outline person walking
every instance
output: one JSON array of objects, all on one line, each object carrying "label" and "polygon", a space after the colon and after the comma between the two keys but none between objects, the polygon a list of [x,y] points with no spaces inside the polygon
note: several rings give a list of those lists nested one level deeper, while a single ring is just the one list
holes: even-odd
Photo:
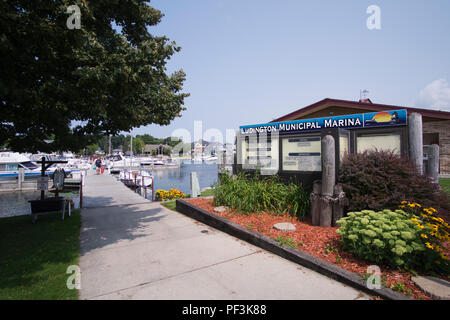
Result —
[{"label": "person walking", "polygon": [[100,158],[97,158],[96,162],[95,160],[95,165],[97,169],[96,170],[96,174],[99,175],[101,171],[102,166],[102,162]]}]

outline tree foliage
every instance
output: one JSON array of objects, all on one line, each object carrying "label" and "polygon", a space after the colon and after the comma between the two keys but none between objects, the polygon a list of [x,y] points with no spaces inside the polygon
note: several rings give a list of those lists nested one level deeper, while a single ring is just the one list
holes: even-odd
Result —
[{"label": "tree foliage", "polygon": [[[167,125],[184,110],[184,99],[189,95],[181,92],[186,73],[181,70],[168,75],[166,63],[180,48],[166,37],[151,35],[147,28],[160,23],[163,14],[143,0],[58,0],[11,0],[2,2],[0,13],[0,65],[2,71],[0,77],[0,99],[2,106],[0,126],[0,145],[8,142],[8,147],[18,151],[36,151],[77,150],[92,143],[102,135],[129,131],[135,127],[151,124]],[[68,18],[67,7],[77,4],[81,12],[81,29],[68,29],[66,23]],[[52,143],[43,142],[50,136],[55,137]]]}]

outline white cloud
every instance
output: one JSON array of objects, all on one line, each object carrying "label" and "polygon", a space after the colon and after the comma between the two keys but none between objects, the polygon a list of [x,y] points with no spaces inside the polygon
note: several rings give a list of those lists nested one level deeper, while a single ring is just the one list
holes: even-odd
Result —
[{"label": "white cloud", "polygon": [[435,80],[423,88],[420,92],[416,100],[415,105],[416,107],[438,109],[444,111],[450,111],[450,85],[446,79],[439,79]]}]

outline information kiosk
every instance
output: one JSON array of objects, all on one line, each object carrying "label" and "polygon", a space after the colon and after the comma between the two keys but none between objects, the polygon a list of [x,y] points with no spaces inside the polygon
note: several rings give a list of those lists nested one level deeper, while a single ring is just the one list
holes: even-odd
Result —
[{"label": "information kiosk", "polygon": [[407,110],[395,110],[393,111],[386,111],[330,117],[241,126],[237,135],[237,171],[253,171],[257,169],[264,175],[277,174],[284,179],[293,180],[302,183],[306,190],[311,190],[313,181],[321,178],[322,167],[321,146],[321,141],[324,136],[329,135],[333,136],[335,142],[336,176],[336,181],[338,181],[339,164],[346,153],[358,153],[367,150],[390,150],[404,157],[408,156],[408,143]]}]

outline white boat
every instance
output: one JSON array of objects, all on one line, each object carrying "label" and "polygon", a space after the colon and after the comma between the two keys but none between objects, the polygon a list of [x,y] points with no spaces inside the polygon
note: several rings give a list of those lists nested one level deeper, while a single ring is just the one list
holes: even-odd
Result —
[{"label": "white boat", "polygon": [[83,159],[79,159],[73,158],[75,159],[69,159],[67,160],[68,162],[66,166],[67,167],[71,169],[85,170],[89,170],[92,166],[90,162],[87,160]]},{"label": "white boat", "polygon": [[180,164],[178,160],[177,159],[169,158],[165,164],[166,166],[171,167],[180,167]]},{"label": "white boat", "polygon": [[105,159],[104,163],[105,167],[109,168],[112,172],[117,172],[121,169],[128,167],[136,167],[140,165],[140,161],[138,159],[131,157],[125,157],[122,153],[118,153],[112,155]]},{"label": "white boat", "polygon": [[[19,168],[23,168],[24,174],[25,179],[36,178],[41,175],[41,165],[31,161],[29,157],[23,154],[15,152],[0,152],[0,180],[15,180],[18,176]],[[52,166],[44,172],[51,177],[56,169],[56,166]],[[65,170],[66,174],[68,174],[72,171],[69,169]]]},{"label": "white boat", "polygon": [[137,161],[139,161],[140,165],[143,166],[162,165],[166,164],[162,161],[154,158],[149,157],[146,157],[142,158],[136,158]]},{"label": "white boat", "polygon": [[209,157],[205,157],[204,160],[206,162],[217,162],[218,158],[217,156],[211,156]]},{"label": "white boat", "polygon": [[138,175],[137,174],[136,182],[138,187],[151,187],[151,186],[153,182],[153,177],[150,171],[140,171]]},{"label": "white boat", "polygon": [[134,177],[132,172],[128,170],[121,170],[119,174],[119,180],[127,186],[130,186],[134,185]]},{"label": "white boat", "polygon": [[135,185],[138,187],[149,187],[152,185],[153,181],[153,177],[151,173],[151,172],[143,170],[139,171],[131,171],[124,169],[126,170],[121,170],[119,174],[119,180],[127,186],[130,187],[134,187]]}]

